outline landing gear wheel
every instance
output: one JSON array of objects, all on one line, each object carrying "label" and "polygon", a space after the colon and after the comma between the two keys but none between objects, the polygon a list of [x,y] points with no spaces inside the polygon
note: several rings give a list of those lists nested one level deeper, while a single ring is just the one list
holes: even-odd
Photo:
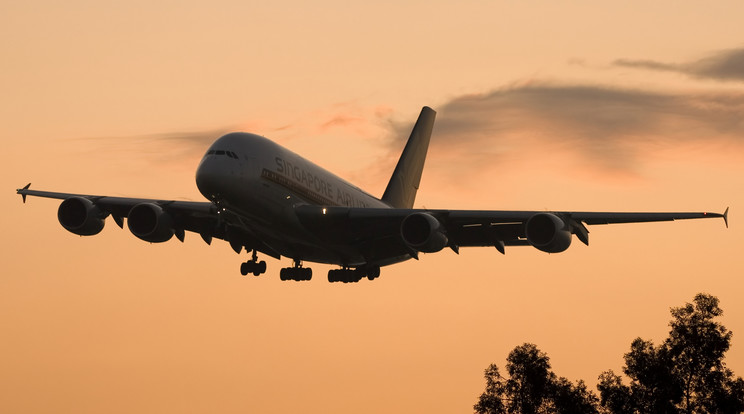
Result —
[{"label": "landing gear wheel", "polygon": [[[347,267],[343,267],[342,269],[333,269],[329,270],[328,275],[328,281],[332,283],[336,282],[349,283],[356,283],[366,276],[369,277],[368,270],[364,268],[351,269]],[[379,268],[378,270],[378,276],[379,274]]]},{"label": "landing gear wheel", "polygon": [[254,276],[258,276],[266,272],[266,262],[262,261],[258,263],[253,262],[253,266],[252,272]]},{"label": "landing gear wheel", "polygon": [[312,276],[312,269],[301,267],[300,261],[295,261],[295,267],[282,268],[280,271],[280,279],[283,281],[289,280],[300,281],[307,281],[311,280]]},{"label": "landing gear wheel", "polygon": [[380,267],[378,266],[370,266],[367,270],[366,275],[369,281],[376,279],[380,276]]},{"label": "landing gear wheel", "polygon": [[256,250],[253,250],[252,259],[241,264],[240,271],[243,276],[245,276],[251,272],[254,276],[258,276],[266,272],[266,265],[265,261],[257,262],[257,254]]}]

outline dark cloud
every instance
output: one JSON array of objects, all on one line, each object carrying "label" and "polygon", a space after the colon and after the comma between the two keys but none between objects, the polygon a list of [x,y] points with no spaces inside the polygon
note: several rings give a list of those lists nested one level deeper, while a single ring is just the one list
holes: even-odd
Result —
[{"label": "dark cloud", "polygon": [[[744,143],[744,94],[729,93],[689,94],[675,94],[598,86],[562,86],[546,84],[532,84],[503,89],[483,94],[457,97],[438,107],[438,114],[431,145],[432,151],[444,157],[466,161],[465,168],[487,168],[491,165],[536,156],[553,155],[569,159],[598,171],[632,173],[647,152],[683,145],[734,145],[739,149]],[[397,137],[406,137],[411,125],[396,125],[394,133]]]},{"label": "dark cloud", "polygon": [[722,52],[707,58],[698,61],[690,65],[693,73],[700,77],[711,78],[725,80],[735,80],[740,81],[744,80],[744,49],[735,49]]},{"label": "dark cloud", "polygon": [[693,77],[723,81],[744,81],[744,49],[731,49],[718,52],[708,57],[694,61],[677,64],[673,63],[667,63],[650,60],[638,60],[622,59],[616,60],[613,64],[617,66],[662,71],[670,71],[682,73]]},{"label": "dark cloud", "polygon": [[683,71],[683,67],[681,65],[665,63],[655,61],[651,60],[641,60],[621,59],[616,60],[612,63],[617,66],[645,69],[661,71]]}]

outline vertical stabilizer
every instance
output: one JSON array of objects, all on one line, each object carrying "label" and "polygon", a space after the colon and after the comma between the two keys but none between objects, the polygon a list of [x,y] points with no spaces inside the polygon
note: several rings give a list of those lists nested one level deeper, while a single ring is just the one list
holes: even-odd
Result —
[{"label": "vertical stabilizer", "polygon": [[412,208],[420,182],[434,122],[436,113],[432,108],[423,107],[406,145],[381,200],[394,208]]}]

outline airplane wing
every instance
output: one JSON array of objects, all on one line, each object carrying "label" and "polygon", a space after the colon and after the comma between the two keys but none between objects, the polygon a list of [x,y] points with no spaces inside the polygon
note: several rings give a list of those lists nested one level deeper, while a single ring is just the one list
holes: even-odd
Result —
[{"label": "airplane wing", "polygon": [[[723,214],[699,212],[662,213],[506,211],[472,210],[430,210],[426,209],[329,207],[314,205],[300,205],[294,209],[298,219],[325,246],[342,252],[352,246],[370,263],[382,263],[389,259],[407,255],[416,258],[419,252],[435,252],[447,247],[458,253],[460,247],[479,246],[492,246],[504,254],[506,246],[532,246],[545,252],[556,253],[566,250],[569,246],[573,235],[588,246],[588,231],[585,225],[666,221],[707,218],[722,218],[728,226],[728,208]],[[226,240],[237,253],[245,246],[279,259],[280,254],[254,234],[243,222],[241,218],[209,202],[197,202],[104,196],[31,190],[29,185],[16,191],[25,199],[30,196],[64,200],[57,211],[60,222],[68,231],[83,235],[98,234],[103,228],[105,218],[111,215],[119,227],[123,227],[123,218],[127,216],[129,229],[140,239],[151,242],[163,242],[175,236],[183,242],[186,230],[197,233],[209,244],[213,238]]]},{"label": "airplane wing", "polygon": [[[175,235],[183,243],[186,231],[198,233],[207,244],[211,244],[213,238],[227,240],[236,252],[240,252],[243,246],[254,246],[260,251],[274,257],[279,257],[278,253],[252,235],[241,223],[229,214],[224,214],[217,206],[210,202],[199,202],[119,197],[31,190],[29,184],[17,191],[25,201],[28,196],[65,200],[58,211],[61,224],[72,233],[87,235],[95,234],[103,230],[103,219],[111,215],[118,226],[123,228],[123,218],[130,216],[135,209],[149,211],[157,220],[164,213],[168,221],[171,232],[160,235],[141,230],[138,235],[132,228],[131,216],[128,223],[136,236],[146,241],[155,242],[166,241]],[[86,230],[85,224],[75,225],[76,213],[86,219],[91,218],[91,223],[98,221],[98,226],[94,225]],[[67,224],[63,223],[63,211],[67,207],[69,218]]]},{"label": "airplane wing", "polygon": [[668,221],[707,218],[723,218],[728,227],[728,208],[723,214],[699,212],[660,213],[650,212],[580,212],[443,210],[356,208],[309,206],[296,207],[296,214],[307,228],[319,230],[316,234],[323,234],[326,241],[333,243],[354,243],[371,259],[382,256],[402,253],[417,257],[418,252],[434,252],[448,246],[457,253],[460,246],[493,246],[504,254],[506,246],[530,245],[544,251],[554,253],[563,251],[569,246],[572,235],[576,235],[579,240],[588,245],[588,230],[585,225]]}]

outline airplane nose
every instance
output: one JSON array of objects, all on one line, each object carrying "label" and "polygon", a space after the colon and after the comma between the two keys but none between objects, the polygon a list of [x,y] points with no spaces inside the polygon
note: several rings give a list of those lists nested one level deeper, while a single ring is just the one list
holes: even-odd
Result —
[{"label": "airplane nose", "polygon": [[213,159],[213,156],[206,156],[201,162],[196,173],[196,185],[204,197],[210,200],[217,200],[223,197],[224,188],[224,174],[221,173],[220,163]]}]

